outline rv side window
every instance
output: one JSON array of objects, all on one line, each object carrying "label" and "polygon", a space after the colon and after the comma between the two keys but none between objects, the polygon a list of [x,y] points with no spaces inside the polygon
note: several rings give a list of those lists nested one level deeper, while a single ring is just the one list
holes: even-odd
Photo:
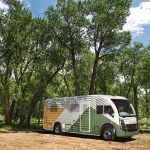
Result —
[{"label": "rv side window", "polygon": [[96,111],[97,114],[103,114],[103,106],[101,105],[102,106],[97,106]]},{"label": "rv side window", "polygon": [[104,113],[110,114],[114,113],[114,112],[111,106],[104,106]]},{"label": "rv side window", "polygon": [[73,112],[79,112],[79,104],[71,104],[69,109],[68,110],[68,111]]}]

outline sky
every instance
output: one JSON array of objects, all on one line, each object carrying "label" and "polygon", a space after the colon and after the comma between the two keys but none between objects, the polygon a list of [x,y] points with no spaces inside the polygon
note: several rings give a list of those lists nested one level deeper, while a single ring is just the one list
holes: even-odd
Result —
[{"label": "sky", "polygon": [[[123,30],[126,31],[130,31],[132,35],[132,41],[139,42],[143,43],[146,47],[149,43],[150,45],[150,0],[132,0],[132,4],[130,10],[130,14],[127,18],[127,23],[124,25]],[[35,16],[43,16],[44,12],[50,4],[51,5],[55,5],[57,0],[19,0],[24,3],[27,8],[32,11],[34,17]],[[7,6],[0,0],[0,9],[8,9],[8,6]]]}]

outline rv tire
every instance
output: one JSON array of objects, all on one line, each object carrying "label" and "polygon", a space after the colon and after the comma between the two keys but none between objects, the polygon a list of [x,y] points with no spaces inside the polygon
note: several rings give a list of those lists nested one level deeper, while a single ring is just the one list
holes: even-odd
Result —
[{"label": "rv tire", "polygon": [[107,127],[103,129],[102,134],[103,139],[109,141],[111,140],[112,142],[115,138],[115,135],[112,127]]},{"label": "rv tire", "polygon": [[54,130],[53,130],[55,134],[61,134],[62,133],[62,129],[60,124],[58,124],[54,126]]}]

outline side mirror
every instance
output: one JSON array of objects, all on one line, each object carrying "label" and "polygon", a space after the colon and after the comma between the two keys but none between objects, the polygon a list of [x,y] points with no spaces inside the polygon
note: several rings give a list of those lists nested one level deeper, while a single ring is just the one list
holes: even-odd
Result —
[{"label": "side mirror", "polygon": [[114,114],[112,113],[114,113],[112,109],[109,110],[109,115],[113,118],[114,118]]},{"label": "side mirror", "polygon": [[110,117],[114,118],[114,114],[113,113],[109,115],[112,116]]}]

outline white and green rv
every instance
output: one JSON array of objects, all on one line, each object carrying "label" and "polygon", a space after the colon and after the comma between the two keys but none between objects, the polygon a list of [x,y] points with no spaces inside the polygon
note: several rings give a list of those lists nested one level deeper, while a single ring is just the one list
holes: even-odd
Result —
[{"label": "white and green rv", "polygon": [[137,119],[136,116],[135,111],[131,103],[125,98],[120,96],[100,95],[89,95],[85,96],[67,97],[61,98],[49,99],[45,100],[44,105],[44,116],[43,127],[44,129],[53,131],[57,134],[60,134],[62,132],[67,132],[83,134],[94,135],[102,136],[105,140],[114,140],[115,137],[131,137],[136,134],[138,133]]}]

